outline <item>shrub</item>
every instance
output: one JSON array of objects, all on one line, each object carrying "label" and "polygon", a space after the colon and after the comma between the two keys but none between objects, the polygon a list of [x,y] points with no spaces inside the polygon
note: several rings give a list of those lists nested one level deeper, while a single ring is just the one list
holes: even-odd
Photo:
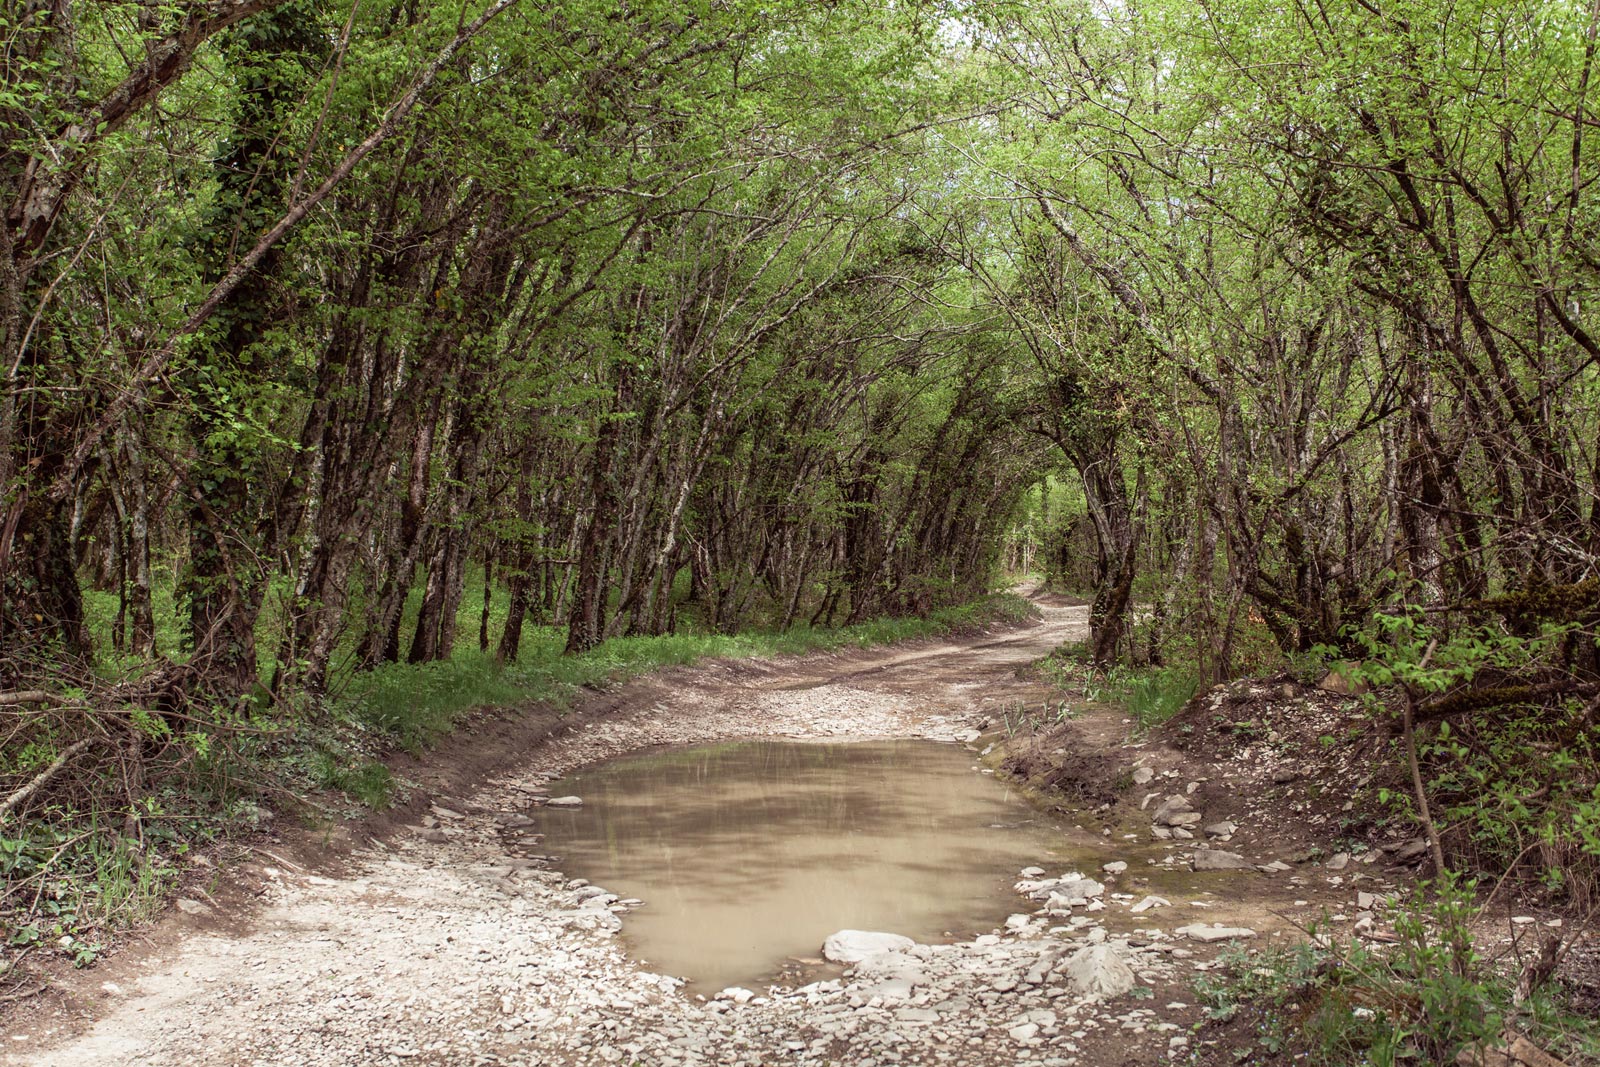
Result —
[{"label": "shrub", "polygon": [[1508,1028],[1528,1035],[1540,1046],[1577,1056],[1600,1056],[1600,1024],[1571,1010],[1559,985],[1539,985],[1519,1004],[1514,994],[1519,974],[1499,971],[1479,953],[1470,929],[1477,912],[1473,884],[1447,877],[1421,889],[1392,913],[1396,944],[1371,948],[1357,940],[1341,943],[1326,937],[1287,948],[1227,955],[1224,978],[1197,982],[1197,989],[1211,1006],[1211,1019],[1227,1021],[1244,1012],[1253,1013],[1259,1049],[1323,1067],[1390,1067],[1419,1063],[1453,1063],[1463,1048],[1497,1043]]}]

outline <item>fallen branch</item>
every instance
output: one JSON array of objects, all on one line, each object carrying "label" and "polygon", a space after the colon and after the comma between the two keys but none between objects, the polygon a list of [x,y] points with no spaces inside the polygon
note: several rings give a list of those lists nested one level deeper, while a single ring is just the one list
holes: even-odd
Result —
[{"label": "fallen branch", "polygon": [[0,818],[7,816],[14,809],[25,802],[62,770],[72,759],[91,745],[96,739],[86,738],[69,746],[46,768],[28,783],[14,792],[0,804]]},{"label": "fallen branch", "polygon": [[[1436,878],[1443,878],[1446,870],[1439,833],[1430,811],[1424,784],[1420,771],[1415,741],[1415,719],[1418,702],[1416,692],[1412,685],[1406,684],[1404,694],[1403,717],[1403,738],[1419,816],[1428,840]],[[1418,666],[1419,672],[1426,668],[1437,647],[1436,639],[1430,642]]]},{"label": "fallen branch", "polygon": [[36,988],[23,992],[7,994],[0,997],[0,1004],[4,1004],[29,999],[42,993],[48,988],[48,984],[42,984]]},{"label": "fallen branch", "polygon": [[266,849],[251,845],[245,846],[252,851],[257,852],[270,858],[280,864],[296,871],[304,872],[306,868],[272,852]]},{"label": "fallen branch", "polygon": [[59,703],[61,698],[42,690],[20,690],[18,691],[0,691],[0,705],[43,704]]},{"label": "fallen branch", "polygon": [[1519,1007],[1527,1001],[1537,989],[1546,983],[1555,971],[1563,944],[1562,936],[1547,932],[1536,956],[1523,967],[1513,994],[1513,1005]]}]

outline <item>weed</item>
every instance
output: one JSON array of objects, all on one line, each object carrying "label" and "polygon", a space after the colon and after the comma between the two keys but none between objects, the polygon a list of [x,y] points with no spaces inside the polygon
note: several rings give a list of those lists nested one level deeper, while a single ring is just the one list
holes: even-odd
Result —
[{"label": "weed", "polygon": [[1445,878],[1422,890],[1392,914],[1397,943],[1384,949],[1320,938],[1296,946],[1251,953],[1242,951],[1224,956],[1225,977],[1196,983],[1215,1020],[1227,1020],[1246,1010],[1257,1024],[1257,1046],[1271,1053],[1287,1052],[1304,1061],[1327,1067],[1390,1067],[1410,1063],[1451,1063],[1464,1047],[1497,1041],[1509,1026],[1549,1049],[1592,1056],[1600,1049],[1600,1023],[1577,1015],[1565,1005],[1559,987],[1541,987],[1519,1005],[1513,995],[1516,975],[1504,976],[1479,955],[1467,925],[1477,912],[1472,883]]},{"label": "weed", "polygon": [[94,880],[84,891],[84,912],[79,919],[98,926],[124,925],[146,920],[160,911],[167,890],[176,877],[176,869],[151,850],[139,848],[137,842],[121,835],[105,833],[90,837]]},{"label": "weed", "polygon": [[1178,713],[1195,694],[1198,688],[1198,679],[1193,675],[1179,669],[1162,669],[1141,672],[1126,681],[1120,689],[1116,698],[1126,705],[1141,732],[1162,724]]},{"label": "weed", "polygon": [[1136,723],[1137,732],[1145,732],[1175,716],[1199,689],[1198,675],[1179,667],[1153,667],[1137,668],[1120,665],[1100,667],[1089,662],[1086,645],[1071,642],[1034,665],[1046,681],[1058,688],[1081,691],[1087,701],[1116,703],[1124,706]]},{"label": "weed", "polygon": [[1336,660],[1337,651],[1324,647],[1318,647],[1306,652],[1292,651],[1285,653],[1288,671],[1297,681],[1307,685],[1317,684],[1325,677]]},{"label": "weed", "polygon": [[1083,685],[1086,698],[1092,701],[1107,701],[1123,705],[1135,721],[1137,732],[1145,732],[1165,722],[1177,714],[1198,690],[1198,679],[1192,673],[1176,668],[1133,668],[1115,666],[1105,670],[1092,672]]},{"label": "weed", "polygon": [[320,749],[312,758],[311,777],[322,787],[341,791],[353,797],[372,810],[382,810],[390,805],[395,787],[394,776],[387,766],[380,762],[367,760],[348,767],[336,754]]},{"label": "weed", "polygon": [[1054,701],[1044,700],[1036,708],[1021,701],[1007,703],[1002,709],[1002,721],[1008,737],[1034,733],[1074,720],[1081,715],[1081,709],[1075,708],[1066,700]]}]

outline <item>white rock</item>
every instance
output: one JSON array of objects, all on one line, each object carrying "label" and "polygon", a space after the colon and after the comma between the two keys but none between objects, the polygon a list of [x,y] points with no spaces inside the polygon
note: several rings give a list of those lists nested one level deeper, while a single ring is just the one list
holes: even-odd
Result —
[{"label": "white rock", "polygon": [[1144,898],[1130,908],[1132,913],[1141,913],[1154,908],[1171,906],[1171,902],[1165,898],[1159,896],[1151,895]]},{"label": "white rock", "polygon": [[1108,862],[1102,866],[1102,870],[1108,874],[1119,874],[1125,872],[1128,867],[1128,863],[1121,861]]},{"label": "white rock", "polygon": [[574,809],[582,807],[583,803],[582,799],[577,796],[564,796],[549,799],[545,806],[549,808],[564,809]]},{"label": "white rock", "polygon": [[730,1000],[737,1004],[743,1005],[755,998],[756,994],[747,988],[734,986],[725,988],[717,993],[713,999],[718,1000]]},{"label": "white rock", "polygon": [[1208,943],[1227,940],[1256,938],[1257,934],[1253,929],[1241,927],[1207,926],[1203,924],[1192,924],[1177,929],[1174,933],[1188,937],[1192,940]]},{"label": "white rock", "polygon": [[870,1001],[875,999],[883,1001],[901,1001],[910,999],[914,995],[915,985],[907,979],[891,979],[859,989],[859,993]]},{"label": "white rock", "polygon": [[1114,945],[1103,943],[1079,949],[1065,964],[1063,971],[1075,990],[1081,995],[1089,996],[1114,997],[1127,993],[1136,983],[1135,975]]},{"label": "white rock", "polygon": [[[1016,886],[1017,891],[1036,900],[1052,900],[1052,906],[1080,906],[1091,899],[1102,895],[1106,888],[1101,882],[1073,873],[1058,879],[1019,882]],[[1058,896],[1062,901],[1056,903]]]},{"label": "white rock", "polygon": [[1036,1036],[1040,1029],[1038,1023],[1026,1022],[1008,1029],[1008,1035],[1017,1042],[1027,1042]]},{"label": "white rock", "polygon": [[928,975],[920,968],[918,960],[899,952],[884,952],[870,955],[856,965],[853,974],[858,981],[866,983],[853,988],[853,992],[867,999],[880,998],[886,1001],[905,1000],[911,998],[915,988],[929,984]]},{"label": "white rock", "polygon": [[830,961],[844,963],[857,963],[874,954],[886,952],[903,952],[913,947],[915,943],[912,939],[892,933],[851,930],[841,930],[829,936],[823,944],[823,956]]}]

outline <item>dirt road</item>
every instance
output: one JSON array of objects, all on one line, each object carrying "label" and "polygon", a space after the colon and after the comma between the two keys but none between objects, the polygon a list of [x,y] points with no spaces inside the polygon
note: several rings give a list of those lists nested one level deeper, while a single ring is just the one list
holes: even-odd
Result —
[{"label": "dirt road", "polygon": [[[636,1063],[668,1067],[719,1064],[1147,1064],[1183,1047],[1196,1010],[1178,997],[1209,950],[1170,933],[1183,922],[1235,917],[1207,891],[1148,916],[1127,915],[1136,893],[1096,900],[1076,909],[1064,901],[1049,915],[1019,895],[1018,910],[1040,912],[1024,924],[957,946],[919,946],[805,990],[764,992],[744,1003],[695,1000],[628,958],[616,937],[618,917],[506,843],[506,816],[528,806],[547,780],[588,762],[648,746],[758,737],[837,740],[918,737],[951,741],[1039,693],[1018,669],[1086,629],[1086,608],[1045,606],[1043,623],[1021,630],[945,643],[775,662],[708,665],[630,687],[632,705],[530,750],[515,771],[481,783],[471,795],[445,799],[427,816],[325,870],[266,859],[254,869],[221,873],[211,895],[192,895],[181,912],[149,934],[147,949],[89,972],[73,1008],[6,1035],[0,1061],[15,1065],[551,1064]],[[1067,960],[1099,944],[1143,991],[1103,1001],[1067,975]],[[260,885],[260,895],[244,906],[222,890],[233,879]]]}]

